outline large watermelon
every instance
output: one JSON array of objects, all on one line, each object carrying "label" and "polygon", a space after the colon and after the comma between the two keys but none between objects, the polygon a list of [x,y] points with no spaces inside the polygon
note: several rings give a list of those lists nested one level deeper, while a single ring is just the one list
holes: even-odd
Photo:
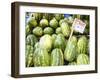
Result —
[{"label": "large watermelon", "polygon": [[54,30],[50,27],[48,27],[44,28],[44,32],[43,30],[44,34],[51,34],[49,35],[53,34]]},{"label": "large watermelon", "polygon": [[33,29],[33,34],[37,36],[42,36],[43,32],[42,28],[41,27],[37,27]]},{"label": "large watermelon", "polygon": [[41,19],[40,22],[40,26],[43,27],[47,27],[49,24],[47,19]]},{"label": "large watermelon", "polygon": [[29,45],[34,46],[37,41],[38,41],[36,36],[32,34],[29,34],[26,39],[26,44]]},{"label": "large watermelon", "polygon": [[86,54],[88,50],[88,41],[86,37],[84,36],[83,36],[79,38],[77,45],[77,49],[79,54]]},{"label": "large watermelon", "polygon": [[34,65],[33,60],[33,47],[29,45],[26,45],[25,56],[25,61],[26,59],[25,63],[26,61],[26,67],[32,67]]},{"label": "large watermelon", "polygon": [[88,55],[84,54],[79,54],[77,58],[77,64],[80,64],[78,65],[83,64],[89,64],[89,59]]},{"label": "large watermelon", "polygon": [[51,62],[51,66],[59,66],[64,64],[64,62],[63,53],[61,49],[56,48],[54,49],[53,50],[51,54],[51,60],[50,58]]},{"label": "large watermelon", "polygon": [[64,51],[66,43],[65,37],[61,34],[58,34],[54,42],[54,48],[59,48],[63,51]]},{"label": "large watermelon", "polygon": [[35,67],[40,66],[49,66],[50,62],[50,58],[48,53],[46,49],[40,48],[36,48],[38,49],[35,49],[33,57],[35,58],[33,58],[34,64]]},{"label": "large watermelon", "polygon": [[68,24],[64,22],[61,24],[61,29],[64,36],[67,37],[70,35],[70,28]]},{"label": "large watermelon", "polygon": [[76,49],[77,45],[77,38],[75,36],[71,36],[73,37],[67,42],[67,44],[66,48],[64,52],[64,56],[65,60],[66,60],[70,62],[74,60],[77,54],[77,47]]},{"label": "large watermelon", "polygon": [[38,23],[37,22],[35,19],[35,18],[32,17],[32,19],[31,17],[28,23],[28,24],[32,30],[33,27],[36,27]]},{"label": "large watermelon", "polygon": [[52,47],[53,42],[52,41],[52,37],[49,35],[47,34],[43,36],[40,38],[39,44],[41,48],[47,49],[47,51],[50,51]]},{"label": "large watermelon", "polygon": [[58,34],[62,33],[61,27],[57,27],[59,28],[56,28],[56,34]]},{"label": "large watermelon", "polygon": [[58,27],[58,22],[54,17],[51,21],[50,19],[50,24],[49,22],[50,27],[54,28],[54,29]]}]

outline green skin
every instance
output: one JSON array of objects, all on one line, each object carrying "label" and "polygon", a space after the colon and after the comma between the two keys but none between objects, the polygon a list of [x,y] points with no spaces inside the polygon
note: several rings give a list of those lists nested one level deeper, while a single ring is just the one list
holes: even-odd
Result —
[{"label": "green skin", "polygon": [[40,22],[40,26],[43,27],[43,28],[48,26],[49,24],[47,19],[41,19]]},{"label": "green skin", "polygon": [[33,53],[30,53],[27,58],[27,67],[32,67],[34,65],[33,58]]},{"label": "green skin", "polygon": [[79,54],[86,54],[88,50],[87,51],[88,47],[88,41],[86,37],[84,36],[83,36],[79,38],[77,45],[77,49]]},{"label": "green skin", "polygon": [[26,67],[32,67],[34,65],[33,60],[33,47],[29,45],[26,45],[26,51],[25,55],[26,59]]},{"label": "green skin", "polygon": [[58,36],[56,34],[52,34],[53,43],[56,38]]},{"label": "green skin", "polygon": [[52,45],[53,44],[52,37],[50,35],[46,34],[45,35],[41,37],[39,43],[40,47],[41,47],[47,50],[48,52],[51,51]]},{"label": "green skin", "polygon": [[66,40],[65,40],[64,36],[63,36],[60,34],[58,34],[54,42],[54,48],[61,48],[62,51],[64,51],[65,47]]},{"label": "green skin", "polygon": [[56,28],[56,34],[58,34],[62,33],[61,27],[57,27],[59,28]]},{"label": "green skin", "polygon": [[28,21],[28,25],[30,26],[30,28],[36,27],[38,23],[37,22],[34,18],[31,18],[29,22]]},{"label": "green skin", "polygon": [[36,49],[40,47],[39,45],[39,42],[37,42],[34,46],[34,52],[35,50]]},{"label": "green skin", "polygon": [[42,36],[43,32],[42,28],[41,27],[37,27],[33,29],[33,34],[37,36]]},{"label": "green skin", "polygon": [[43,32],[45,33],[43,34],[51,34],[49,35],[53,34],[54,30],[50,27],[46,27]]},{"label": "green skin", "polygon": [[77,58],[77,63],[78,65],[85,64],[89,64],[89,59],[88,55],[84,54],[79,54]]},{"label": "green skin", "polygon": [[53,51],[51,53],[51,60],[50,58],[51,62],[51,66],[60,66],[64,64],[63,52],[60,50],[62,49],[57,48],[53,49]]},{"label": "green skin", "polygon": [[35,67],[44,66],[49,66],[50,62],[49,64],[50,60],[50,58],[49,54],[46,49],[41,48],[37,48],[34,52],[34,59],[33,57],[34,65]]},{"label": "green skin", "polygon": [[58,27],[58,22],[54,17],[51,21],[50,19],[50,24],[49,22],[50,27],[54,28],[54,29]]},{"label": "green skin", "polygon": [[35,43],[38,41],[35,35],[31,34],[27,36],[26,40],[26,44],[29,45],[33,46],[34,48]]},{"label": "green skin", "polygon": [[64,18],[62,14],[56,14],[54,15],[57,21],[62,20],[60,19]]},{"label": "green skin", "polygon": [[31,33],[31,29],[30,29],[29,25],[26,25],[25,29],[26,33],[26,36],[30,34]]},{"label": "green skin", "polygon": [[52,39],[53,41],[52,40],[53,44],[52,46],[54,47],[54,43],[57,36],[56,34],[52,34]]},{"label": "green skin", "polygon": [[64,36],[67,37],[70,35],[70,28],[67,23],[65,23],[65,22],[61,24],[61,29]]},{"label": "green skin", "polygon": [[74,60],[77,54],[76,48],[77,44],[77,38],[73,36],[72,37],[70,40],[70,41],[67,42],[67,44],[66,48],[64,52],[64,56],[65,60],[69,61],[70,62]]},{"label": "green skin", "polygon": [[59,26],[61,26],[61,25],[64,21],[64,19],[61,19],[59,22]]}]

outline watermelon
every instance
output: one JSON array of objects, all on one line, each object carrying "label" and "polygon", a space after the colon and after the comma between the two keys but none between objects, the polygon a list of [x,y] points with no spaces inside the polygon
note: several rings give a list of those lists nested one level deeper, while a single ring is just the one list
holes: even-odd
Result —
[{"label": "watermelon", "polygon": [[69,37],[71,30],[68,24],[64,22],[61,24],[61,29],[63,34],[65,37]]},{"label": "watermelon", "polygon": [[54,30],[50,27],[48,27],[44,28],[44,32],[43,30],[44,34],[51,34],[49,35],[53,34]]},{"label": "watermelon", "polygon": [[47,49],[47,51],[50,51],[52,47],[53,42],[52,41],[52,37],[50,35],[46,34],[40,38],[39,44],[41,48]]},{"label": "watermelon", "polygon": [[43,32],[42,28],[41,27],[37,27],[33,29],[33,34],[37,36],[42,36]]},{"label": "watermelon", "polygon": [[77,45],[77,38],[74,36],[70,37],[72,38],[67,42],[67,45],[64,52],[64,56],[65,60],[69,61],[69,62],[73,61],[76,57],[77,53],[77,47],[76,49]]},{"label": "watermelon", "polygon": [[50,19],[50,24],[49,22],[50,27],[54,28],[54,29],[58,27],[58,22],[54,17],[51,21]]},{"label": "watermelon", "polygon": [[44,66],[49,66],[50,64],[50,57],[47,50],[42,48],[38,48],[36,49],[35,49],[33,57],[34,65],[35,67]]},{"label": "watermelon", "polygon": [[40,22],[40,26],[43,28],[48,26],[49,24],[47,19],[41,19]]},{"label": "watermelon", "polygon": [[56,28],[56,34],[58,34],[62,33],[61,27],[57,27],[59,28]]},{"label": "watermelon", "polygon": [[26,67],[30,67],[34,66],[33,57],[33,47],[29,45],[26,45],[25,56]]},{"label": "watermelon", "polygon": [[54,42],[54,48],[59,48],[63,51],[64,51],[66,43],[65,37],[61,34],[58,34]]},{"label": "watermelon", "polygon": [[32,34],[29,34],[26,39],[26,44],[29,45],[30,45],[34,47],[35,43],[38,41],[36,36]]},{"label": "watermelon", "polygon": [[77,49],[79,54],[86,54],[88,50],[88,41],[86,37],[85,36],[81,36],[78,41],[77,45]]},{"label": "watermelon", "polygon": [[50,58],[51,62],[51,66],[60,66],[64,64],[64,62],[63,53],[61,49],[57,48],[53,49],[53,51],[51,53],[51,60]]},{"label": "watermelon", "polygon": [[79,54],[77,58],[77,63],[78,65],[85,64],[89,64],[89,56],[85,54]]}]

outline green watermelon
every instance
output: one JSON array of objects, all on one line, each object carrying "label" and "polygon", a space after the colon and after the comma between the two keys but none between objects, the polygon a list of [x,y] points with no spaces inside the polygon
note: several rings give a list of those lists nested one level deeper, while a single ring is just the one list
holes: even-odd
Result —
[{"label": "green watermelon", "polygon": [[63,51],[64,51],[66,43],[65,37],[61,34],[58,34],[54,42],[54,48],[59,48]]},{"label": "green watermelon", "polygon": [[43,27],[43,28],[48,26],[49,24],[47,19],[41,19],[40,22],[40,26]]},{"label": "green watermelon", "polygon": [[70,32],[70,28],[67,23],[63,22],[61,25],[61,29],[64,36],[67,37],[69,36],[71,31]]},{"label": "green watermelon", "polygon": [[51,52],[51,60],[50,58],[51,62],[51,66],[60,66],[64,64],[64,62],[63,53],[61,49],[56,48],[52,50],[54,51]]},{"label": "green watermelon", "polygon": [[61,27],[57,27],[59,28],[56,28],[56,34],[58,34],[62,33]]},{"label": "green watermelon", "polygon": [[35,19],[35,18],[32,17],[32,19],[31,17],[28,23],[28,24],[30,27],[31,30],[32,28],[37,26],[38,23],[37,22]]},{"label": "green watermelon", "polygon": [[44,32],[43,30],[44,34],[51,34],[49,35],[53,34],[54,30],[50,27],[48,27],[44,28]]},{"label": "green watermelon", "polygon": [[26,61],[26,67],[32,67],[34,65],[33,58],[33,47],[29,45],[26,45],[25,56],[25,61],[26,59],[25,63]]},{"label": "green watermelon", "polygon": [[87,53],[88,45],[88,41],[86,37],[84,36],[83,36],[79,38],[77,45],[77,49],[79,54],[86,54]]},{"label": "green watermelon", "polygon": [[39,43],[40,47],[46,49],[48,51],[50,51],[52,48],[52,43],[53,45],[52,38],[50,35],[46,34],[45,35],[41,37]]},{"label": "green watermelon", "polygon": [[89,64],[89,56],[85,54],[79,54],[77,58],[77,63],[78,65],[85,64]]},{"label": "green watermelon", "polygon": [[30,45],[34,47],[35,43],[38,41],[36,36],[32,34],[29,34],[26,39],[26,44],[29,45]]},{"label": "green watermelon", "polygon": [[76,57],[77,53],[77,38],[74,36],[70,37],[72,38],[67,42],[67,45],[64,52],[64,56],[65,60],[69,61],[69,62],[73,61]]},{"label": "green watermelon", "polygon": [[34,60],[34,65],[35,67],[44,66],[49,66],[50,64],[50,57],[47,50],[42,48],[36,48],[34,52],[34,53],[33,57],[34,55],[33,62]]},{"label": "green watermelon", "polygon": [[37,36],[42,36],[43,32],[42,28],[41,27],[37,27],[33,29],[33,34]]},{"label": "green watermelon", "polygon": [[51,21],[50,19],[50,24],[49,22],[50,27],[54,28],[54,29],[58,27],[58,22],[54,17]]}]

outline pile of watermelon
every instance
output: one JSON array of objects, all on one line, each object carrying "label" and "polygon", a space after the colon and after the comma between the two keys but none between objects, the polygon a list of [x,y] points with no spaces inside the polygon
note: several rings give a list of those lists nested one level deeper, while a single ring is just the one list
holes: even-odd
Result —
[{"label": "pile of watermelon", "polygon": [[64,66],[73,65],[85,65],[89,64],[90,60],[89,47],[89,16],[87,15],[80,15],[80,19],[86,23],[86,27],[84,32],[83,34],[74,31],[73,36],[72,36],[69,41],[69,35],[70,37],[73,22],[76,17],[77,19],[77,15],[71,15],[66,17],[65,14],[41,13],[32,13],[28,12],[27,11],[26,16],[30,17],[27,19],[26,17],[25,35],[25,42],[26,40],[25,47],[25,66],[27,67],[31,67],[48,66],[59,66],[66,65]]}]

